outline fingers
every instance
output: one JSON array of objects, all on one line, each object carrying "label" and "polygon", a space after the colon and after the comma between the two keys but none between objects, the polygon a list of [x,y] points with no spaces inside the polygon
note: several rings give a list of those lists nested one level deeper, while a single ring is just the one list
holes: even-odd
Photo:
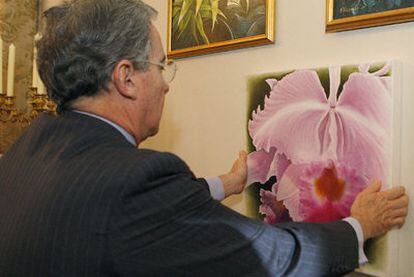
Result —
[{"label": "fingers", "polygon": [[400,218],[395,218],[391,220],[391,226],[394,227],[400,228],[404,225],[405,221],[405,217],[398,217]]},{"label": "fingers", "polygon": [[391,218],[406,217],[408,212],[408,209],[406,208],[398,208],[400,209],[395,209],[391,211],[390,211],[389,215]]},{"label": "fingers", "polygon": [[351,216],[355,217],[361,224],[364,234],[366,238],[374,237],[382,234],[394,227],[400,228],[405,222],[408,211],[408,205],[409,201],[407,196],[403,187],[396,187],[381,192],[381,183],[377,181],[372,183],[363,191],[357,196],[351,208]]},{"label": "fingers", "polygon": [[409,200],[407,195],[404,195],[399,198],[391,200],[389,200],[388,205],[391,209],[406,208],[408,208]]},{"label": "fingers", "polygon": [[242,152],[243,151],[240,151],[238,156],[233,163],[233,165],[231,171],[237,171],[242,165],[246,163],[246,159],[245,161],[244,156]]},{"label": "fingers", "polygon": [[380,193],[386,198],[386,199],[391,200],[399,198],[405,194],[405,188],[401,186],[397,186],[399,187],[396,187],[386,190]]},{"label": "fingers", "polygon": [[365,188],[363,192],[370,193],[376,192],[380,191],[381,187],[381,182],[379,181],[375,181],[373,182],[366,188]]},{"label": "fingers", "polygon": [[246,165],[247,163],[247,155],[246,151],[240,151],[239,154],[238,158],[235,160],[234,164],[239,166],[242,165]]},{"label": "fingers", "polygon": [[247,152],[245,151],[241,151],[240,150],[238,159],[237,161],[244,166],[247,166]]}]

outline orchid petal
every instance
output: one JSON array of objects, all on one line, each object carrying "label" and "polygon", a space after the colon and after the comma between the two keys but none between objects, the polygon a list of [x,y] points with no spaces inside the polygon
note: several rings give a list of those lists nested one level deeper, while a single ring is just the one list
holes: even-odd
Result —
[{"label": "orchid petal", "polygon": [[265,215],[265,222],[271,224],[275,224],[276,222],[276,197],[273,193],[273,192],[262,189],[260,189],[260,200],[262,204],[260,205],[259,210],[260,213]]},{"label": "orchid petal", "polygon": [[265,215],[265,222],[272,224],[279,222],[283,222],[292,221],[291,216],[290,218],[289,212],[284,205],[283,201],[277,201],[276,196],[273,192],[262,189],[260,191],[260,199],[262,203],[259,208],[260,213]]},{"label": "orchid petal", "polygon": [[275,168],[274,161],[276,149],[272,148],[269,153],[263,150],[253,152],[248,154],[247,160],[248,174],[247,180],[247,184],[251,184],[255,182],[259,182],[263,184],[268,180],[271,176],[276,174],[276,170]]},{"label": "orchid petal", "polygon": [[328,100],[329,104],[329,114],[326,119],[326,125],[325,129],[321,128],[319,132],[322,144],[322,156],[323,160],[338,160],[337,153],[337,124],[335,118],[335,110],[337,103],[338,87],[339,89],[341,74],[341,67],[337,66],[333,66],[329,68],[330,84],[330,92]]},{"label": "orchid petal", "polygon": [[273,88],[277,83],[278,82],[277,79],[267,79],[266,82],[270,87],[272,90]]},{"label": "orchid petal", "polygon": [[291,164],[284,154],[275,154],[276,149],[272,147],[270,153],[263,150],[253,152],[248,154],[247,161],[248,171],[247,184],[251,184],[255,182],[259,182],[263,184],[269,180],[271,176],[276,176],[277,180],[279,180],[288,166]]},{"label": "orchid petal", "polygon": [[298,187],[300,180],[300,176],[302,176],[304,168],[307,166],[303,164],[297,165],[292,164],[287,168],[278,184],[277,192],[276,197],[277,195],[276,201],[283,201],[285,207],[289,210],[289,214],[291,218],[295,221],[300,221],[304,219],[300,214],[300,191]]},{"label": "orchid petal", "polygon": [[283,201],[284,206],[288,209],[290,218],[292,218],[293,221],[303,221],[304,219],[300,212],[300,205],[299,207],[300,201],[300,193],[298,193],[291,196],[291,197],[284,200]]},{"label": "orchid petal", "polygon": [[374,179],[385,179],[391,158],[391,142],[392,120],[392,97],[389,89],[384,84],[384,77],[380,77],[370,74],[352,73],[345,84],[343,92],[340,97],[336,111],[336,117],[338,134],[337,137],[337,151],[341,161],[349,164],[356,168],[364,168],[369,178]]},{"label": "orchid petal", "polygon": [[277,200],[280,201],[285,200],[293,196],[298,193],[299,193],[299,190],[297,186],[299,176],[301,176],[303,171],[303,165],[290,165],[283,175],[281,179],[278,184],[277,196]]},{"label": "orchid petal", "polygon": [[341,67],[339,66],[333,66],[329,68],[330,86],[330,92],[328,101],[330,105],[331,108],[335,107],[337,102],[337,98],[338,90],[340,83],[341,71]]},{"label": "orchid petal", "polygon": [[338,130],[338,154],[341,158],[340,161],[353,167],[363,169],[369,179],[375,180],[379,179],[385,181],[388,172],[389,164],[391,160],[391,137],[388,130],[385,130],[378,125],[357,113],[347,110],[338,110],[338,115],[337,120],[340,127]]},{"label": "orchid petal", "polygon": [[392,69],[393,63],[392,61],[388,61],[381,69],[373,73],[376,76],[380,76],[380,77],[387,74]]},{"label": "orchid petal", "polygon": [[276,195],[272,192],[264,189],[260,189],[260,200],[262,203],[259,208],[260,213],[265,215],[265,222],[270,224],[274,224],[280,222],[293,221],[289,216],[289,212],[284,206],[282,202],[276,201]]},{"label": "orchid petal", "polygon": [[352,73],[347,81],[344,85],[343,91],[337,105],[344,109],[348,109],[358,113],[362,116],[374,121],[385,129],[389,131],[392,117],[392,106],[389,104],[392,103],[391,95],[381,80],[381,78],[370,74]]},{"label": "orchid petal", "polygon": [[276,172],[277,181],[278,183],[284,173],[290,165],[291,163],[284,154],[276,154],[276,159],[273,160],[276,161],[276,166],[275,164]]},{"label": "orchid petal", "polygon": [[372,64],[368,63],[363,63],[365,64],[361,64],[358,66],[359,72],[364,73],[368,73],[369,71],[370,65]]},{"label": "orchid petal", "polygon": [[381,77],[380,80],[383,84],[385,87],[387,91],[391,91],[392,85],[392,78],[388,76],[383,76],[389,73],[391,71],[394,64],[393,61],[389,61],[385,63],[385,64],[382,68],[375,72],[371,73],[369,73],[369,70],[371,65],[369,64],[360,65],[359,67],[359,71],[360,73],[370,74],[376,76]]},{"label": "orchid petal", "polygon": [[300,71],[296,71],[286,76],[274,86],[269,97],[265,101],[265,109],[252,115],[252,119],[249,123],[249,131],[256,149],[263,149],[268,152],[271,147],[276,147],[278,153],[283,153],[294,163],[313,160],[314,157],[320,155],[322,151],[319,141],[319,135],[317,131],[323,123],[328,111],[327,100],[323,88],[315,71],[305,70]]}]

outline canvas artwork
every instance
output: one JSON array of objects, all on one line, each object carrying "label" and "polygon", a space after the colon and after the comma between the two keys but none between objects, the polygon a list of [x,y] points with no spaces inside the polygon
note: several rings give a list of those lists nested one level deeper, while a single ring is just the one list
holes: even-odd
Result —
[{"label": "canvas artwork", "polygon": [[234,49],[245,47],[272,43],[274,40],[274,18],[275,0],[169,0],[168,55],[171,58],[178,58]]},{"label": "canvas artwork", "polygon": [[406,8],[413,7],[414,5],[414,0],[350,0],[334,0],[334,19],[338,19],[353,16],[376,13]]},{"label": "canvas artwork", "polygon": [[[251,210],[270,224],[290,221],[323,222],[339,220],[350,215],[350,208],[357,194],[374,181],[381,181],[384,187],[388,187],[398,179],[397,173],[392,171],[398,161],[398,156],[394,105],[397,101],[394,78],[395,73],[393,62],[352,65],[346,66],[332,66],[325,68],[298,70],[266,74],[250,77],[248,84],[249,99],[248,103],[249,183],[254,183],[249,189],[252,196]],[[367,250],[370,262],[367,268],[368,272],[378,274],[388,271],[387,260],[389,255],[393,250],[389,246],[389,239],[385,237],[373,243]]]},{"label": "canvas artwork", "polygon": [[414,0],[326,0],[326,32],[333,32],[349,30],[399,23],[414,21]]}]

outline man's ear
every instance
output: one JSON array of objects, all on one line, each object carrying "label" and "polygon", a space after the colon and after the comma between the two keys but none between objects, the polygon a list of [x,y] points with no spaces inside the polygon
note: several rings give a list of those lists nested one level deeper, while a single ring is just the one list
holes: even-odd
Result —
[{"label": "man's ear", "polygon": [[135,100],[137,96],[136,93],[137,92],[136,87],[137,84],[134,82],[133,75],[137,73],[134,69],[133,63],[128,60],[120,60],[115,66],[112,75],[112,80],[115,87],[120,95],[127,98]]}]

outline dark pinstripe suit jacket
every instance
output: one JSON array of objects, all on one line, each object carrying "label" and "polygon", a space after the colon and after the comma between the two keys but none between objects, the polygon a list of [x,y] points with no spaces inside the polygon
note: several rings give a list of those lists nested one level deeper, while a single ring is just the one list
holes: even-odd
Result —
[{"label": "dark pinstripe suit jacket", "polygon": [[346,222],[336,222],[328,224],[291,224],[274,227],[249,219],[232,211],[211,198],[207,186],[195,178],[185,163],[173,154],[136,149],[114,128],[100,120],[76,113],[69,112],[59,117],[44,115],[34,122],[0,161],[0,276],[333,276],[351,270],[358,265],[357,241],[353,230]]}]

